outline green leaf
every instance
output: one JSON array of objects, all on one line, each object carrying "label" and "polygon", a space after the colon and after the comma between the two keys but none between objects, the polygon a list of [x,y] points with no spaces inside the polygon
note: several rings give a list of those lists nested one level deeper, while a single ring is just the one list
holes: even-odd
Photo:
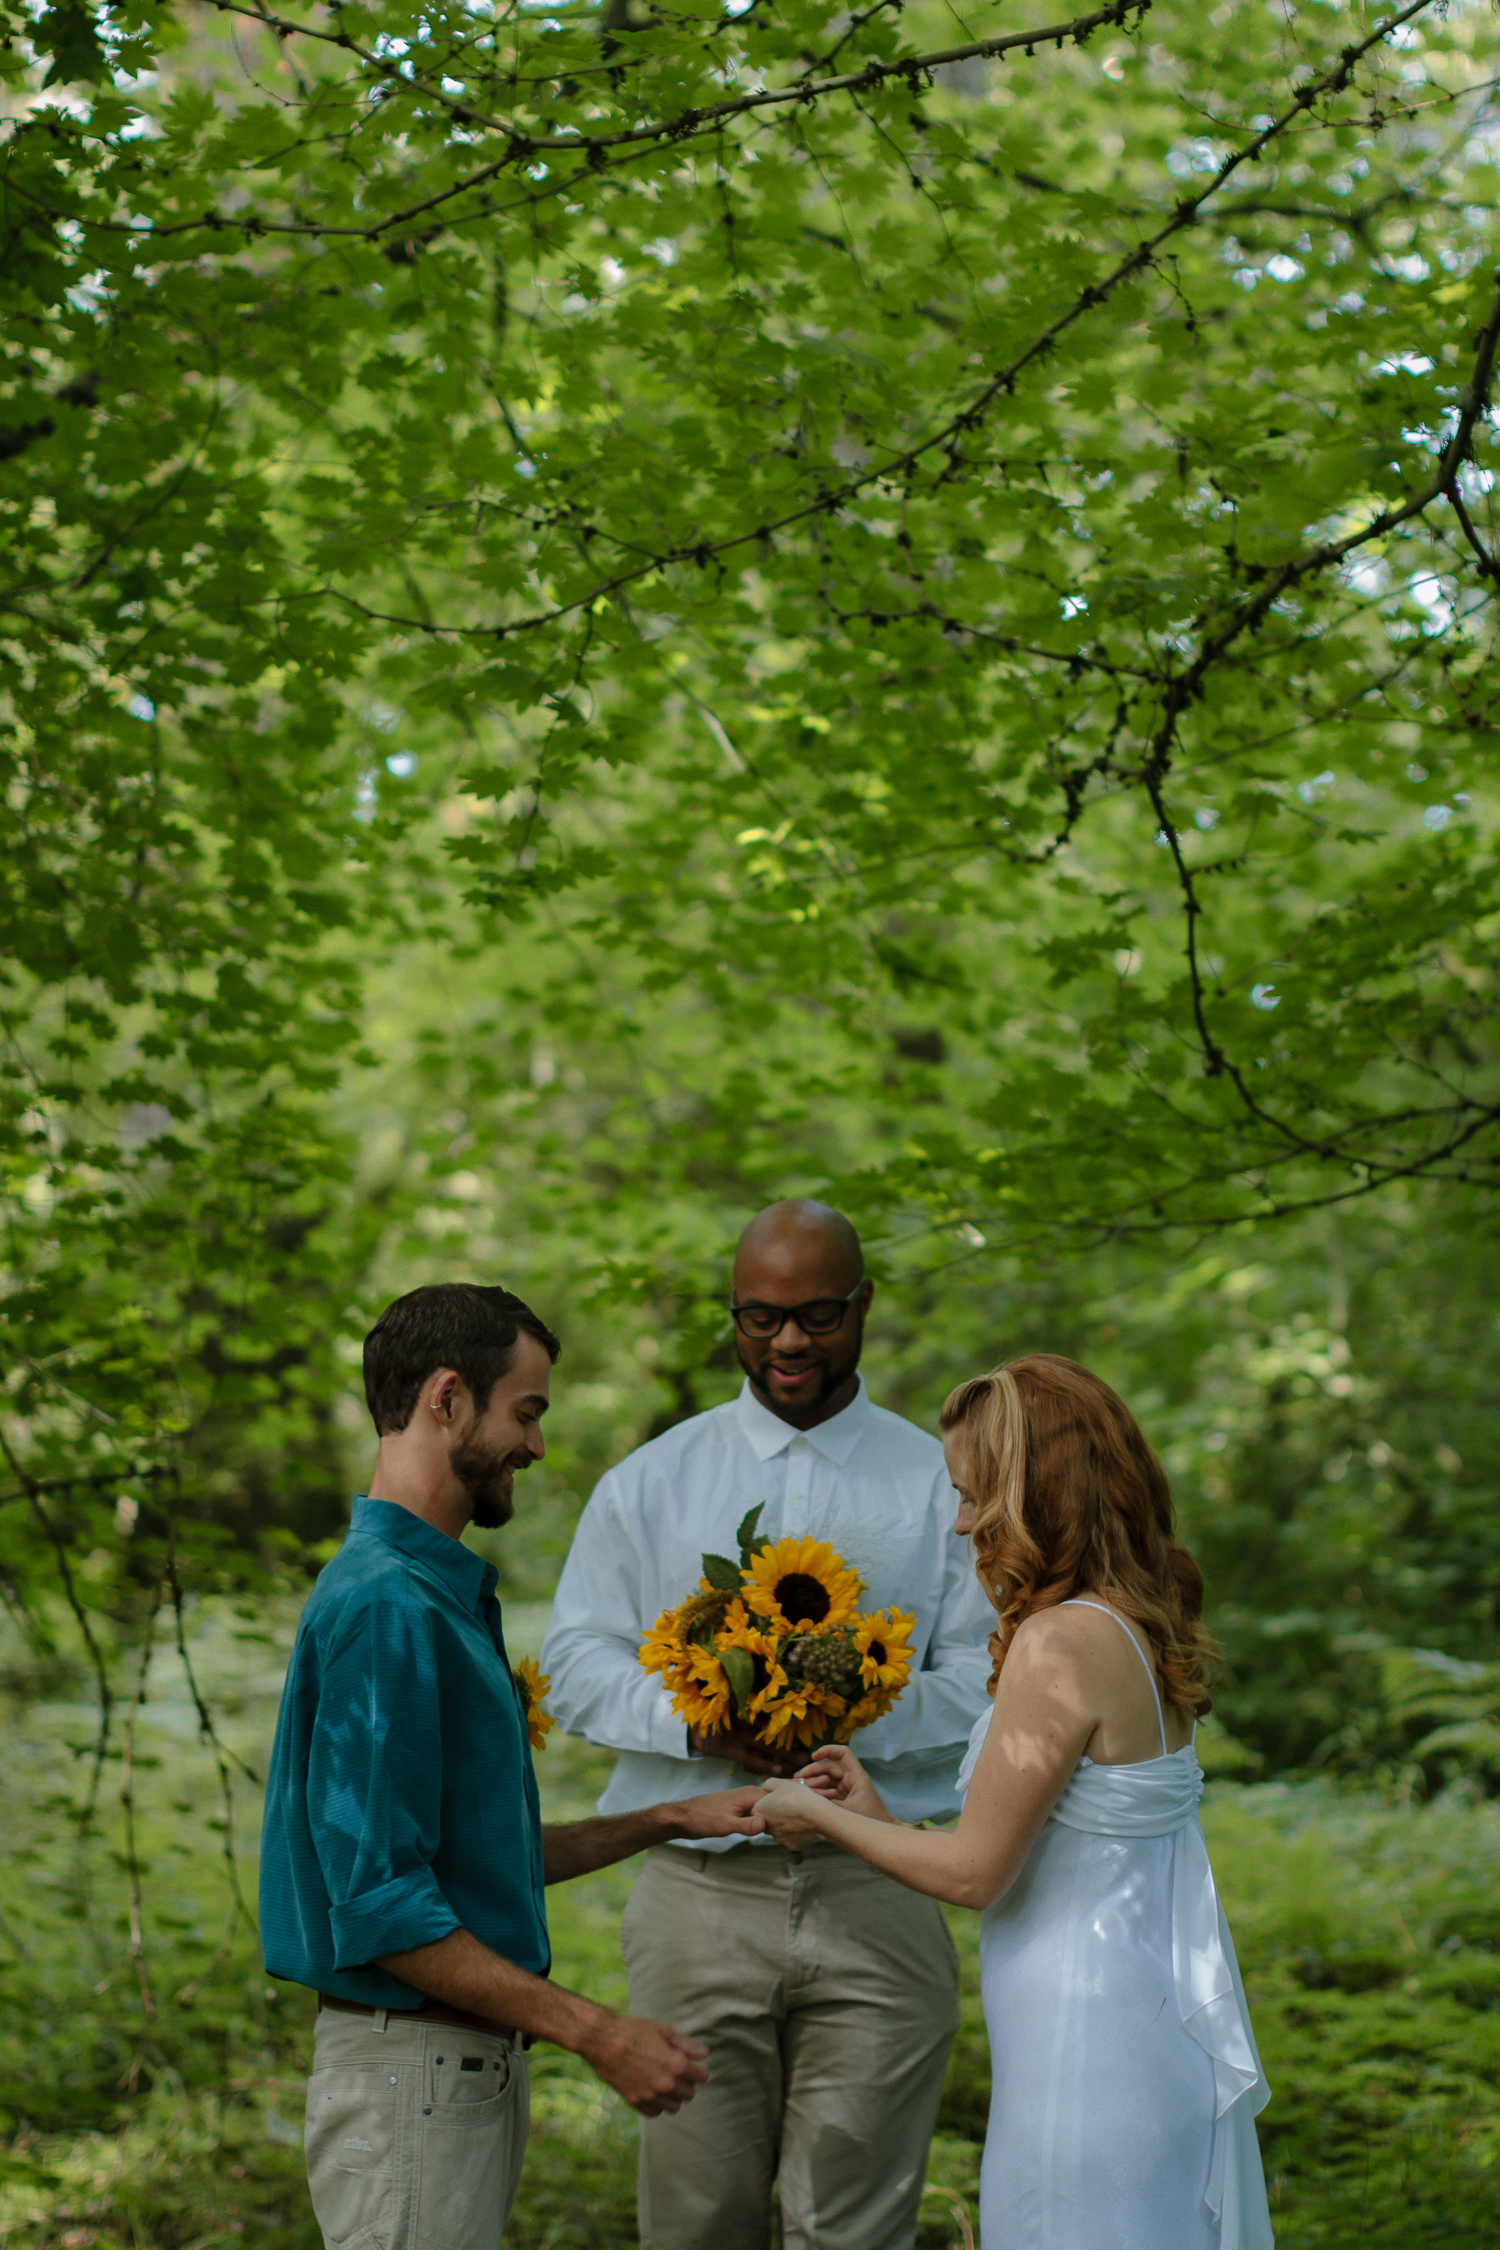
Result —
[{"label": "green leaf", "polygon": [[754,1691],[754,1662],[749,1650],[738,1648],[719,1651],[719,1659],[730,1686],[731,1694],[737,1714],[743,1711]]},{"label": "green leaf", "polygon": [[44,80],[44,86],[82,82],[98,84],[106,77],[107,64],[90,12],[77,0],[60,0],[41,17],[31,35],[34,47],[54,58]]},{"label": "green leaf", "polygon": [[736,1534],[742,1569],[747,1569],[753,1556],[771,1544],[769,1538],[757,1538],[758,1525],[765,1503],[761,1502],[749,1511],[742,1520]]},{"label": "green leaf", "polygon": [[704,1576],[716,1591],[731,1594],[738,1592],[743,1582],[741,1569],[733,1562],[718,1554],[706,1553],[702,1556]]}]

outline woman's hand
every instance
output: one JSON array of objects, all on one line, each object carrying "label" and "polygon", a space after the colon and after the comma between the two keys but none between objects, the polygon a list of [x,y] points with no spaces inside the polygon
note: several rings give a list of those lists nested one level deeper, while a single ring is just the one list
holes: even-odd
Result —
[{"label": "woman's hand", "polygon": [[767,1784],[757,1800],[757,1807],[766,1829],[781,1844],[792,1850],[801,1849],[818,1835],[825,1824],[819,1817],[827,1801],[798,1780],[777,1780]]},{"label": "woman's hand", "polygon": [[828,1746],[818,1751],[798,1779],[826,1799],[864,1817],[886,1821],[894,1819],[857,1758],[846,1746]]}]

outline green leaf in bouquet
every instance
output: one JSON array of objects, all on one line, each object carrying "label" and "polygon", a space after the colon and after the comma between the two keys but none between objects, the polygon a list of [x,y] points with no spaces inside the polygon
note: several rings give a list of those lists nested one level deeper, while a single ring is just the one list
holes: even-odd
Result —
[{"label": "green leaf in bouquet", "polygon": [[725,1557],[706,1552],[702,1558],[704,1576],[716,1591],[731,1594],[739,1592],[742,1582],[742,1574],[739,1566]]},{"label": "green leaf in bouquet", "polygon": [[746,1514],[738,1528],[736,1536],[740,1551],[742,1568],[747,1568],[753,1556],[771,1544],[770,1538],[758,1536],[759,1522],[765,1503],[758,1504]]},{"label": "green leaf in bouquet", "polygon": [[728,1682],[736,1711],[741,1713],[754,1691],[754,1661],[749,1651],[741,1648],[731,1648],[719,1652],[719,1659]]}]

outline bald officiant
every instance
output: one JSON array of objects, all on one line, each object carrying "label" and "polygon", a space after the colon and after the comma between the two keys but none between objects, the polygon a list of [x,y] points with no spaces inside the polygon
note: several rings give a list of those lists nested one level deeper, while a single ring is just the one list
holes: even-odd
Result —
[{"label": "bald officiant", "polygon": [[[636,1661],[643,1632],[698,1583],[704,1550],[735,1553],[738,1523],[758,1503],[762,1536],[824,1539],[861,1573],[867,1605],[916,1612],[913,1677],[894,1709],[852,1741],[890,1809],[907,1821],[952,1815],[957,1767],[986,1695],[990,1618],[953,1525],[956,1503],[937,1439],[871,1402],[857,1367],[872,1290],[852,1223],[827,1205],[800,1199],[775,1204],[752,1220],[737,1245],[731,1306],[745,1383],[736,1399],[672,1427],[605,1474],[583,1514],[558,1591],[541,1663],[553,1682],[548,1706],[568,1730],[620,1753],[601,1813],[722,1788],[745,1773],[788,1772],[737,1729],[705,1739],[674,1714],[667,1692]],[[687,2111],[642,2125],[638,2209],[643,2250],[765,2250],[778,2182],[786,2250],[911,2250],[930,2137],[957,2018],[957,1961],[937,1906],[821,1841],[795,1854],[766,1839],[731,1849],[668,1846],[648,1852],[621,1924],[633,2011],[670,2021],[708,2046],[710,2081]]]}]

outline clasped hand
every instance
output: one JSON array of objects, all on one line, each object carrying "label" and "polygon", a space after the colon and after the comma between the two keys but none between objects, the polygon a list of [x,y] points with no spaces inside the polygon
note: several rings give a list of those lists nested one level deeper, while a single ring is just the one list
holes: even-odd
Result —
[{"label": "clasped hand", "polygon": [[830,1746],[819,1751],[794,1780],[776,1780],[765,1786],[756,1804],[767,1831],[788,1849],[799,1849],[830,1828],[825,1809],[833,1805],[866,1817],[888,1821],[891,1817],[858,1759],[845,1746]]}]

